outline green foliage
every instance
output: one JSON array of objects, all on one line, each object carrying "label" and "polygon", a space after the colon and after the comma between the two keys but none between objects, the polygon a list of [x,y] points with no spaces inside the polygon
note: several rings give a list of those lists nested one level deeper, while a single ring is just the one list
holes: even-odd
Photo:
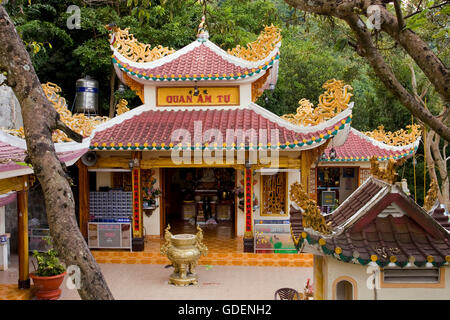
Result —
[{"label": "green foliage", "polygon": [[[362,131],[372,130],[383,124],[386,130],[394,131],[411,124],[411,115],[384,86],[379,80],[365,60],[358,56],[351,46],[352,34],[342,20],[308,14],[289,7],[283,0],[207,0],[206,20],[210,36],[210,40],[226,50],[255,40],[266,25],[274,24],[282,28],[283,39],[278,81],[274,91],[267,90],[256,103],[279,115],[296,112],[300,98],[306,98],[317,105],[319,95],[324,92],[322,85],[329,79],[340,79],[353,86],[353,127]],[[42,83],[50,81],[62,86],[64,98],[73,102],[76,80],[87,74],[99,81],[100,89],[99,98],[100,114],[108,114],[111,90],[115,99],[126,98],[132,108],[142,103],[129,88],[122,92],[117,91],[118,80],[114,89],[110,88],[110,77],[115,75],[113,70],[107,32],[104,26],[113,22],[121,28],[128,28],[140,42],[171,47],[177,50],[194,41],[204,8],[198,0],[129,0],[90,6],[79,0],[34,0],[30,3],[26,0],[15,0],[5,5],[28,48],[35,68]],[[431,8],[435,3],[431,1],[410,1],[416,5],[420,2],[425,10],[406,19],[407,26],[420,35],[447,65],[450,50],[448,20],[450,6]],[[412,62],[393,42],[380,33],[377,44],[399,80],[406,88],[411,89],[411,74],[409,66]],[[71,3],[81,7],[81,30],[68,30],[65,23],[70,14],[65,10]],[[436,115],[442,103],[436,93],[430,88],[425,98],[431,111]],[[403,171],[404,177],[408,179],[410,189],[414,190],[412,161],[408,160]],[[427,83],[427,79],[419,69],[413,64],[416,71],[417,85],[419,92]],[[417,187],[423,184],[423,156],[416,168]],[[417,10],[413,7],[406,15]],[[417,191],[418,199],[424,195]],[[417,153],[423,154],[422,146]]]},{"label": "green foliage", "polygon": [[[59,260],[57,252],[52,248],[51,248],[45,252],[39,252],[35,250],[33,252],[33,256],[36,260],[38,265],[35,274],[37,276],[46,277],[59,275],[65,272],[65,268],[63,264]],[[50,247],[52,245],[51,238],[47,237],[45,239]]]}]

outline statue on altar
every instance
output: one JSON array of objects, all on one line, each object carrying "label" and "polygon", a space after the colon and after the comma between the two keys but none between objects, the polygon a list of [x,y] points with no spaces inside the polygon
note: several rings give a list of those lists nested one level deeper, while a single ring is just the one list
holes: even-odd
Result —
[{"label": "statue on altar", "polygon": [[202,170],[202,177],[199,181],[199,185],[198,185],[197,189],[202,190],[213,190],[217,188],[217,180],[213,169],[211,168],[206,168]]}]

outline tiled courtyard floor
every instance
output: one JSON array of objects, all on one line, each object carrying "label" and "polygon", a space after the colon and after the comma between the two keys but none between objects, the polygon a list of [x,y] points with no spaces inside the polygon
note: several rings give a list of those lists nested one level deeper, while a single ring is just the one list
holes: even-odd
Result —
[{"label": "tiled courtyard floor", "polygon": [[[199,278],[199,284],[195,286],[177,287],[168,284],[168,277],[173,271],[173,267],[166,267],[171,263],[168,259],[160,254],[160,247],[163,242],[159,237],[146,237],[145,250],[141,252],[132,252],[124,250],[91,250],[100,266],[111,291],[116,299],[150,300],[154,299],[171,300],[196,300],[200,299],[211,300],[226,300],[230,299],[245,300],[272,300],[277,289],[287,287],[302,290],[308,278],[312,278],[312,272],[313,259],[311,254],[295,254],[243,253],[243,241],[241,237],[232,237],[229,233],[229,228],[217,228],[214,232],[214,237],[205,229],[204,243],[209,249],[208,255],[200,258],[197,270]],[[11,263],[8,271],[0,271],[0,284],[6,284],[0,286],[0,299],[30,299],[30,291],[17,290],[17,256],[13,255],[11,259]],[[64,282],[62,286],[62,300],[80,299],[76,290],[69,290]],[[30,263],[30,271],[34,270]]]}]

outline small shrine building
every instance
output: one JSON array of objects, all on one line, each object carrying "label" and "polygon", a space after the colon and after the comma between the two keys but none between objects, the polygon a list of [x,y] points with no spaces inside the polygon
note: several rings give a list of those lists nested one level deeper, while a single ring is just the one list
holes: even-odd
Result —
[{"label": "small shrine building", "polygon": [[430,198],[431,208],[421,207],[408,195],[408,191],[402,183],[382,180],[378,177],[371,176],[334,211],[326,216],[320,216],[323,220],[311,220],[311,212],[302,213],[302,210],[310,211],[302,191],[298,186],[293,186],[291,192],[296,200],[291,209],[291,225],[292,237],[299,252],[314,254],[314,299],[339,300],[433,299],[447,299],[450,288],[450,281],[447,274],[450,258],[450,232],[448,216],[443,215],[445,210],[435,199]]}]

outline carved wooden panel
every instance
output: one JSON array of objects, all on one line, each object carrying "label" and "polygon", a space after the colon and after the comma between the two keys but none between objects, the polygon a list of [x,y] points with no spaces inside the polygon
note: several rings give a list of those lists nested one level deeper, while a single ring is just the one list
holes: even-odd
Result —
[{"label": "carved wooden panel", "polygon": [[283,172],[272,175],[262,175],[262,186],[263,190],[262,195],[262,206],[261,215],[287,215],[287,189],[286,185],[287,183],[286,179],[287,179],[286,173]]}]

